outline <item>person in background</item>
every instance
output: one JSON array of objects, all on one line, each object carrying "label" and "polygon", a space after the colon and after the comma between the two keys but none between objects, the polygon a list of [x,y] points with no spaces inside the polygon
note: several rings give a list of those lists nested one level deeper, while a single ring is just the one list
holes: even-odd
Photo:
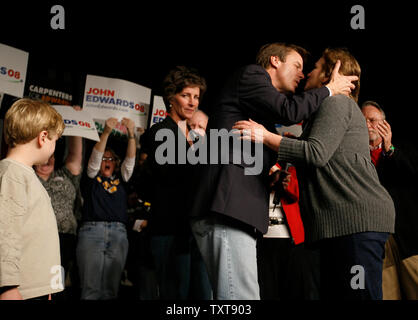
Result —
[{"label": "person in background", "polygon": [[174,138],[173,145],[167,145],[174,150],[184,150],[186,153],[193,144],[189,137],[190,128],[187,124],[187,120],[192,118],[206,89],[206,82],[195,70],[182,66],[178,66],[170,71],[163,81],[163,98],[168,110],[168,116],[162,121],[152,126],[146,135],[148,140],[143,146],[144,152],[148,154],[146,162],[150,169],[151,178],[149,183],[152,187],[150,196],[151,212],[148,228],[151,235],[151,250],[154,258],[159,286],[160,299],[190,299],[207,300],[211,298],[211,289],[205,266],[198,250],[189,226],[186,205],[188,199],[194,196],[194,190],[190,189],[190,184],[192,171],[185,155],[186,163],[181,163],[176,159],[171,163],[160,164],[159,153],[163,141],[156,139],[157,134],[170,132]]},{"label": "person in background", "polygon": [[[60,261],[59,241],[56,218],[48,194],[36,175],[32,166],[45,164],[54,152],[57,139],[62,135],[64,128],[64,123],[60,114],[46,102],[27,99],[18,99],[10,108],[5,115],[4,126],[4,137],[9,148],[6,158],[0,161],[0,300],[43,299],[48,299],[52,293],[56,293],[63,290]],[[52,281],[54,276],[58,276],[58,281]]]},{"label": "person in background", "polygon": [[196,110],[196,111],[192,117],[193,118],[187,119],[187,124],[189,125],[190,129],[194,131],[197,134],[202,137],[205,136],[206,129],[208,121],[208,117],[204,112],[200,110]]},{"label": "person in background", "polygon": [[304,229],[299,207],[299,189],[295,167],[289,163],[283,163],[284,169],[278,162],[270,169],[271,185],[269,212],[269,225],[267,233],[257,239],[257,253],[258,277],[260,288],[260,296],[262,300],[292,300],[296,299],[309,300],[319,299],[319,274],[317,266],[319,259],[313,250],[304,247]]},{"label": "person in background", "polygon": [[[47,191],[51,199],[51,203],[57,220],[60,243],[61,263],[66,275],[69,273],[71,278],[72,290],[74,294],[78,285],[75,274],[78,272],[72,272],[76,265],[75,253],[76,247],[77,220],[75,211],[77,205],[76,201],[80,201],[79,193],[80,181],[82,169],[82,137],[76,136],[72,136],[68,138],[68,154],[65,160],[65,165],[55,171],[55,157],[53,153],[46,164],[39,165],[35,165],[34,169],[42,184]],[[57,300],[61,298],[67,299],[71,298],[68,288],[56,296]],[[75,106],[74,109],[81,110],[80,106]]]},{"label": "person in background", "polygon": [[84,200],[82,222],[78,237],[78,242],[76,251],[79,270],[81,289],[81,299],[92,300],[105,300],[117,298],[122,275],[124,268],[128,250],[128,243],[126,225],[128,221],[127,212],[127,195],[125,187],[125,183],[129,181],[135,165],[136,145],[134,134],[135,123],[130,119],[124,118],[121,123],[128,130],[128,140],[125,158],[121,165],[118,155],[113,151],[106,147],[109,136],[118,122],[114,117],[106,120],[105,127],[100,139],[93,148],[88,164],[87,173],[88,181],[83,192]]},{"label": "person in background", "polygon": [[371,159],[376,168],[380,181],[387,190],[393,199],[396,211],[395,226],[395,233],[390,235],[385,247],[385,256],[382,279],[384,300],[398,300],[402,299],[413,300],[418,300],[418,216],[417,212],[418,202],[418,161],[418,155],[416,147],[405,139],[398,139],[395,147],[392,143],[392,129],[386,118],[384,110],[374,101],[367,101],[362,104],[361,110],[366,120],[368,130]]},{"label": "person in background", "polygon": [[[286,218],[285,209],[286,205],[290,205],[292,209],[298,200],[299,194],[295,173],[292,177],[290,172],[276,163],[270,170],[269,174],[272,180],[269,207],[269,225],[267,233],[257,239],[257,260],[258,280],[260,288],[260,297],[263,301],[272,299],[283,300],[288,296],[287,290],[289,279],[289,264],[290,252],[294,243],[297,244],[303,242],[303,226],[301,222],[299,210],[297,211],[298,217],[292,217],[297,219],[298,224],[294,224],[295,240],[290,233],[290,227]],[[287,211],[290,215],[295,212]]]},{"label": "person in background", "polygon": [[137,152],[137,164],[134,170],[133,175],[128,185],[129,189],[128,200],[128,231],[129,249],[126,266],[127,274],[128,279],[132,282],[133,292],[133,298],[136,300],[154,300],[158,299],[158,286],[155,269],[154,260],[150,248],[150,234],[147,226],[150,215],[151,207],[151,203],[146,201],[150,187],[147,183],[149,175],[145,163],[147,156],[141,148]]}]

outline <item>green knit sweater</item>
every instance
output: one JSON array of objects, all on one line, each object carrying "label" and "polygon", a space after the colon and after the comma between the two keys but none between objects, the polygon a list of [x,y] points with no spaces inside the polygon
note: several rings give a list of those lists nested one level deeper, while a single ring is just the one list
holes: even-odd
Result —
[{"label": "green knit sweater", "polygon": [[393,202],[387,191],[380,183],[374,166],[371,162],[366,122],[357,104],[351,99],[342,95],[326,98],[317,112],[309,119],[299,140],[283,137],[278,152],[278,160],[293,163],[297,168],[300,191],[300,206],[305,229],[305,238],[308,243],[325,238],[329,238],[369,231],[380,232],[394,232],[395,211]]}]

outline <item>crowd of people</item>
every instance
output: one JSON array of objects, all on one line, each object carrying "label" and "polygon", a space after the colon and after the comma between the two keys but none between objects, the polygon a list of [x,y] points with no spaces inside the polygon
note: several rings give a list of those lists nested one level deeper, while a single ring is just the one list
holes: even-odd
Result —
[{"label": "crowd of people", "polygon": [[[141,300],[353,300],[418,299],[418,217],[416,210],[418,154],[407,144],[392,144],[392,131],[382,108],[372,100],[358,106],[361,70],[359,63],[346,49],[327,48],[307,77],[304,93],[294,93],[304,76],[303,69],[308,51],[298,46],[280,43],[269,43],[260,48],[255,63],[238,69],[218,94],[207,114],[198,108],[207,88],[206,80],[195,69],[179,66],[169,71],[163,82],[163,97],[168,113],[167,117],[144,132],[138,150],[135,138],[135,125],[133,119],[123,118],[120,125],[127,129],[124,153],[111,147],[112,131],[119,122],[115,117],[107,119],[99,141],[91,148],[79,137],[67,137],[67,151],[60,167],[56,166],[55,145],[64,128],[62,117],[47,103],[24,98],[16,101],[7,111],[4,121],[4,139],[8,146],[7,156],[0,163],[0,299],[116,300],[126,293],[121,288],[130,287],[130,298]],[[237,153],[237,147],[247,141],[260,146],[261,173],[252,173],[245,159],[246,151]],[[276,132],[275,124],[289,125],[303,122],[303,130],[300,136]],[[217,144],[211,130],[232,132],[225,143]],[[54,266],[60,266],[64,272],[55,275]],[[58,277],[58,283],[51,282],[51,277]]]}]

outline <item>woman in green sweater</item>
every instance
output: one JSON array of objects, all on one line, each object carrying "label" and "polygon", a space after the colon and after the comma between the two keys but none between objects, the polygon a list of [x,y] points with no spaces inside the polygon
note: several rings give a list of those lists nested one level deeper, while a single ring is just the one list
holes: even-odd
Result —
[{"label": "woman in green sweater", "polygon": [[[237,122],[233,128],[240,130],[244,138],[263,143],[278,153],[278,161],[291,162],[297,166],[300,189],[301,212],[305,228],[307,242],[318,244],[321,252],[321,299],[382,299],[382,266],[384,255],[384,246],[389,233],[394,231],[395,210],[391,197],[380,183],[370,157],[366,122],[357,104],[360,85],[359,79],[350,97],[339,95],[325,99],[318,111],[304,124],[304,130],[299,139],[288,138],[269,132],[262,126],[251,120]],[[360,78],[360,66],[354,57],[345,49],[327,49],[316,63],[314,70],[308,74],[305,90],[321,86],[326,83],[335,64],[341,62],[340,73],[347,75],[356,75]]]}]

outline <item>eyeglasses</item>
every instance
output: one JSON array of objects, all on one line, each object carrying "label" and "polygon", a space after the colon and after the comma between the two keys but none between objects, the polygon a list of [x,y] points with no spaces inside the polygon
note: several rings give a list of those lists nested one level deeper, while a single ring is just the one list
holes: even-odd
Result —
[{"label": "eyeglasses", "polygon": [[102,161],[111,161],[116,160],[112,157],[102,157]]},{"label": "eyeglasses", "polygon": [[370,123],[375,126],[376,125],[381,122],[383,121],[380,119],[366,119],[366,123]]}]

